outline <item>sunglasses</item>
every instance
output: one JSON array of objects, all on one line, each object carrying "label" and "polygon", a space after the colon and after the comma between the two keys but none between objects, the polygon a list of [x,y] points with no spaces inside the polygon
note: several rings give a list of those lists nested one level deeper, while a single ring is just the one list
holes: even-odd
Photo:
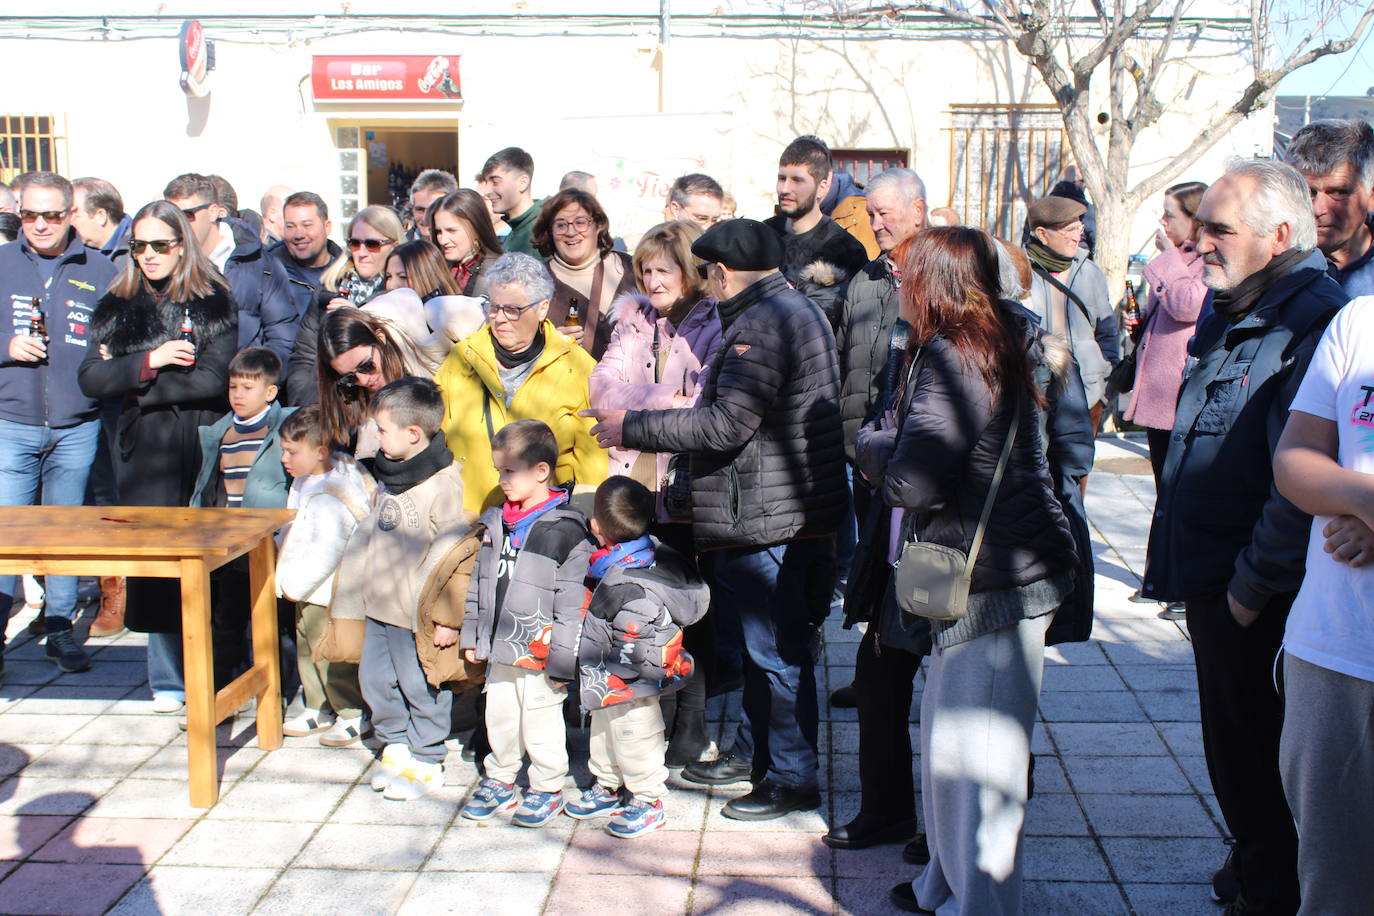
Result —
[{"label": "sunglasses", "polygon": [[336,381],[336,387],[341,394],[346,397],[365,387],[358,382],[358,375],[375,375],[378,370],[375,352],[356,366],[354,370],[339,377]]},{"label": "sunglasses", "polygon": [[19,213],[22,223],[35,223],[40,216],[48,223],[55,223],[60,222],[67,218],[70,212],[69,210],[42,211],[37,211],[25,209],[21,209]]},{"label": "sunglasses", "polygon": [[136,256],[142,255],[150,247],[155,254],[165,255],[180,244],[179,240],[160,239],[150,240],[133,239],[128,242],[130,253]]},{"label": "sunglasses", "polygon": [[206,209],[212,204],[210,203],[206,203],[188,208],[182,208],[181,211],[188,221],[193,221],[196,213]]},{"label": "sunglasses", "polygon": [[349,250],[354,251],[364,248],[373,253],[380,251],[382,247],[393,244],[395,240],[387,239],[368,239],[350,238],[346,240],[346,244]]}]

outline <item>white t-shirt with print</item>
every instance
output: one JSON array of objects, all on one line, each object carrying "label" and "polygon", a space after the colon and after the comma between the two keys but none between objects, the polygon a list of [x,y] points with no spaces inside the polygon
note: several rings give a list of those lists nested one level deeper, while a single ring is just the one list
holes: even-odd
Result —
[{"label": "white t-shirt with print", "polygon": [[[1353,569],[1325,553],[1323,530],[1331,517],[1315,517],[1310,534],[1304,581],[1286,625],[1285,650],[1312,664],[1364,680],[1374,681],[1374,565]],[[1374,296],[1355,299],[1337,314],[1321,340],[1291,408],[1335,422],[1339,431],[1338,462],[1342,467],[1374,476]]]}]

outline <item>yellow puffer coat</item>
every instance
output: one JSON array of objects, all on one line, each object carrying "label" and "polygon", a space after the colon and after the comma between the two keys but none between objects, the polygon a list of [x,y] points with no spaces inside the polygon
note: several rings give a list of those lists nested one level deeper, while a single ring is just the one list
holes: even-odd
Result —
[{"label": "yellow puffer coat", "polygon": [[577,414],[588,407],[588,379],[596,363],[588,353],[545,321],[541,329],[547,342],[532,371],[515,394],[507,409],[491,333],[485,326],[456,344],[434,378],[445,402],[444,434],[455,458],[462,466],[465,508],[478,513],[503,501],[492,459],[484,401],[490,406],[492,432],[514,420],[528,418],[547,422],[559,443],[560,453],[554,477],[557,483],[574,482],[574,495],[589,494],[608,476],[608,455],[589,434],[594,422]]}]

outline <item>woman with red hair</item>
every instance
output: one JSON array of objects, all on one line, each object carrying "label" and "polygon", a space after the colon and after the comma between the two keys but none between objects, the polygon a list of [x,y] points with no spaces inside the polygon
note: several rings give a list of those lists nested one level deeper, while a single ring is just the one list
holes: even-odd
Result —
[{"label": "woman with red hair", "polygon": [[996,243],[981,230],[938,226],[913,238],[901,282],[901,316],[911,327],[909,350],[892,413],[860,431],[856,452],[859,466],[892,510],[888,560],[896,560],[907,541],[933,542],[968,554],[1006,442],[1012,446],[973,568],[966,613],[956,620],[930,620],[933,648],[921,710],[922,799],[931,861],[917,880],[892,889],[892,903],[909,912],[1020,914],[1022,841],[1031,735],[1040,689],[1046,633],[1055,611],[1072,590],[1077,559],[1070,528],[1054,491],[1039,427],[1045,399],[1033,377],[1021,320],[1000,300]]}]

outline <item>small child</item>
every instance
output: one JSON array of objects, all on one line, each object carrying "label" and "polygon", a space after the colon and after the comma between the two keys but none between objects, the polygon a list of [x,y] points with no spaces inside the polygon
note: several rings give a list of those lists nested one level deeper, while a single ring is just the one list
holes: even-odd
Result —
[{"label": "small child", "polygon": [[463,654],[469,664],[487,660],[485,724],[491,751],[484,761],[484,778],[461,815],[479,822],[518,805],[514,783],[524,755],[528,755],[530,788],[511,820],[516,826],[542,827],[564,809],[563,785],[569,770],[562,705],[576,673],[576,644],[583,614],[583,582],[591,551],[585,517],[569,505],[569,491],[550,486],[560,449],[550,428],[539,420],[521,419],[502,427],[492,438],[493,461],[506,502],[483,513],[484,532],[476,570],[470,582],[462,635]]},{"label": "small child", "polygon": [[377,489],[374,479],[350,456],[342,452],[331,455],[324,445],[318,405],[306,406],[287,417],[280,426],[281,464],[294,479],[287,500],[287,509],[296,509],[296,518],[278,533],[277,595],[296,603],[297,667],[304,695],[305,711],[285,721],[284,734],[297,737],[320,733],[319,744],[328,747],[344,747],[359,743],[362,733],[362,700],[356,664],[316,660],[314,654],[325,631],[336,570],[355,527],[369,514]]},{"label": "small child", "polygon": [[589,602],[578,651],[582,706],[590,712],[591,724],[589,768],[596,780],[565,812],[575,819],[611,816],[608,833],[627,840],[663,827],[666,821],[663,805],[666,789],[664,721],[659,704],[660,697],[681,688],[692,674],[694,662],[682,646],[682,628],[703,618],[709,602],[709,592],[690,560],[646,534],[656,508],[655,494],[631,478],[614,475],[598,487],[590,530],[602,548],[592,554],[588,576]]},{"label": "small child", "polygon": [[[200,468],[190,501],[191,507],[285,508],[290,480],[282,463],[278,434],[280,426],[295,408],[283,408],[276,401],[282,364],[276,353],[264,347],[250,347],[239,352],[228,365],[228,399],[232,410],[214,425],[199,427],[201,455]],[[250,618],[249,578],[246,558],[240,558],[216,570],[212,577],[212,639],[216,688],[224,687],[246,667],[250,657],[247,629]]]},{"label": "small child", "polygon": [[[445,413],[440,391],[431,380],[409,377],[387,384],[373,397],[372,410],[380,443],[373,470],[383,488],[371,513],[350,538],[337,574],[332,612],[335,624],[342,618],[364,621],[359,677],[363,697],[369,709],[376,737],[386,743],[370,782],[390,800],[415,800],[441,784],[446,740],[450,732],[452,693],[429,684],[421,662],[415,634],[429,622],[420,619],[419,596],[435,542],[471,519],[463,511],[461,472],[439,431]],[[458,643],[460,621],[433,626],[433,646],[443,648]]]}]

